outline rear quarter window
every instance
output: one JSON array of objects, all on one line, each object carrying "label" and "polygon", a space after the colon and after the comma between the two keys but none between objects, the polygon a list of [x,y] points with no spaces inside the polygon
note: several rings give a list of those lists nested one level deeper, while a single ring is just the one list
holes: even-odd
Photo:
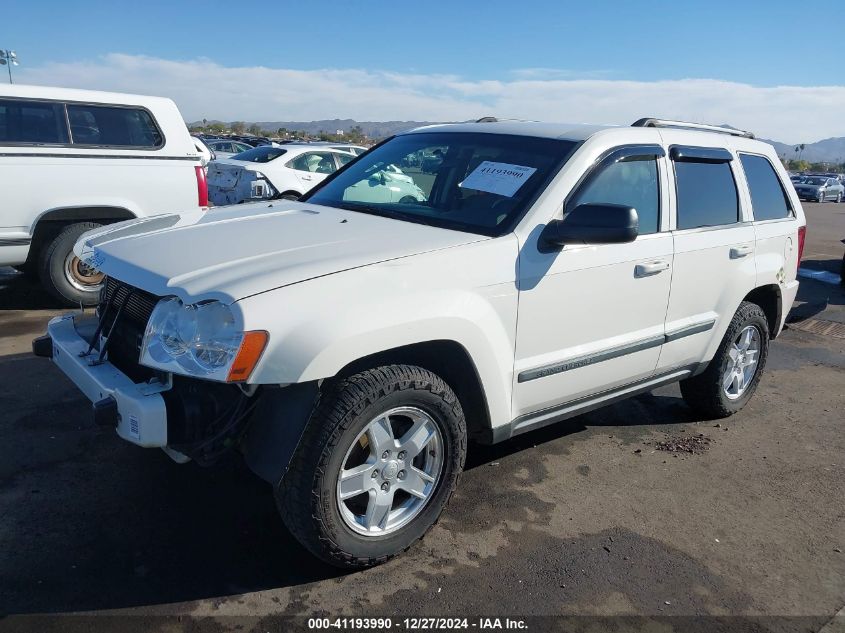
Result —
[{"label": "rear quarter window", "polygon": [[740,160],[747,180],[752,201],[753,218],[757,221],[779,219],[791,217],[792,213],[792,208],[786,193],[769,160],[765,157],[747,154],[740,154]]},{"label": "rear quarter window", "polygon": [[674,162],[677,193],[677,226],[678,230],[712,226],[717,226],[737,223],[739,218],[739,210],[737,190],[729,162],[691,162]]},{"label": "rear quarter window", "polygon": [[147,110],[140,108],[82,104],[67,104],[67,110],[73,145],[89,145],[119,147],[130,147],[156,149],[164,145],[164,138],[152,116]]}]

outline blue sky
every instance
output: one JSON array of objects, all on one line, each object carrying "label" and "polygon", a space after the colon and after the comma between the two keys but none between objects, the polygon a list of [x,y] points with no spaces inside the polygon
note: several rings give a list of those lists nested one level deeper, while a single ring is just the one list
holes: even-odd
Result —
[{"label": "blue sky", "polygon": [[[691,90],[686,80],[717,80],[724,91],[702,82],[686,101],[666,105],[690,116],[723,116],[726,123],[751,114],[728,104],[735,84],[755,89],[753,103],[763,104],[775,97],[774,107],[807,107],[807,102],[831,110],[817,126],[793,129],[797,141],[810,134],[841,133],[831,108],[841,108],[845,77],[840,70],[845,50],[845,19],[833,23],[819,15],[828,35],[797,34],[796,26],[808,17],[799,3],[774,0],[609,2],[602,0],[581,1],[388,2],[202,2],[145,0],[141,2],[19,1],[7,3],[0,21],[0,46],[17,50],[22,61],[20,81],[164,94],[176,98],[186,117],[268,119],[339,117],[436,119],[504,106],[536,116],[535,110],[503,95],[528,83],[548,87],[546,107],[559,95],[588,88],[585,99],[613,99],[616,90],[624,99],[631,85],[642,87],[642,104],[662,103],[662,96]],[[267,91],[267,82],[280,82],[311,91],[310,104],[291,94]],[[627,110],[582,108],[606,116],[630,117]],[[347,98],[358,88],[364,89],[373,101]],[[559,116],[581,114],[581,108],[561,106]],[[787,96],[764,90],[783,86],[794,88]],[[838,88],[827,92],[795,89]],[[345,79],[332,72],[347,71]],[[779,136],[793,143],[789,133]]]}]

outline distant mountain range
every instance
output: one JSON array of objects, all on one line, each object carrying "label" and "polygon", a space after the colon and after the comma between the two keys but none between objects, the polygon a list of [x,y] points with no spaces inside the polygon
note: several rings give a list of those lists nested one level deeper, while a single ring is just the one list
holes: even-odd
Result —
[{"label": "distant mountain range", "polygon": [[[268,132],[274,132],[280,128],[303,131],[314,136],[320,132],[335,133],[338,129],[347,132],[356,126],[360,127],[365,135],[371,138],[382,138],[400,132],[422,126],[434,124],[434,122],[412,121],[361,122],[350,119],[332,119],[306,122],[300,121],[272,121],[256,122],[260,127]],[[825,139],[814,143],[806,143],[800,157],[810,162],[831,162],[840,163],[845,161],[845,136]],[[799,156],[795,151],[796,146],[762,138],[774,146],[779,156],[788,159],[795,159]],[[196,122],[189,125],[198,125],[202,122]],[[208,121],[212,123],[220,121]]]},{"label": "distant mountain range", "polygon": [[[813,143],[806,143],[804,149],[800,153],[801,159],[811,162],[821,162],[842,163],[845,159],[845,137],[835,137],[826,139]],[[800,154],[794,150],[799,145],[790,145],[771,140],[763,139],[772,144],[781,158],[792,159],[797,159]]]}]

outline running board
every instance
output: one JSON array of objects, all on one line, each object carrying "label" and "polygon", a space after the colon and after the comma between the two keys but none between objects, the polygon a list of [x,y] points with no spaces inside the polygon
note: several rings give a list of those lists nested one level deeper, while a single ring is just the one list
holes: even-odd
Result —
[{"label": "running board", "polygon": [[621,387],[578,399],[518,417],[508,425],[492,430],[492,443],[496,443],[582,414],[655,389],[659,387],[679,381],[696,373],[697,366],[675,370]]}]

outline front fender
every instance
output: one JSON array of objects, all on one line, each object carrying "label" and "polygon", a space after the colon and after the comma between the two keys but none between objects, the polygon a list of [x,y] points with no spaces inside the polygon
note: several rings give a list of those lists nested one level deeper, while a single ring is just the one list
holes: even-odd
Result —
[{"label": "front fender", "polygon": [[[514,280],[516,240],[491,241],[408,258],[338,273],[247,298],[238,302],[246,329],[263,329],[270,333],[269,345],[249,382],[259,384],[286,384],[313,381],[334,376],[350,363],[373,354],[428,341],[453,341],[464,347],[475,365],[488,403],[492,427],[509,422],[517,305],[517,292]],[[466,260],[467,250],[474,256]]]}]

